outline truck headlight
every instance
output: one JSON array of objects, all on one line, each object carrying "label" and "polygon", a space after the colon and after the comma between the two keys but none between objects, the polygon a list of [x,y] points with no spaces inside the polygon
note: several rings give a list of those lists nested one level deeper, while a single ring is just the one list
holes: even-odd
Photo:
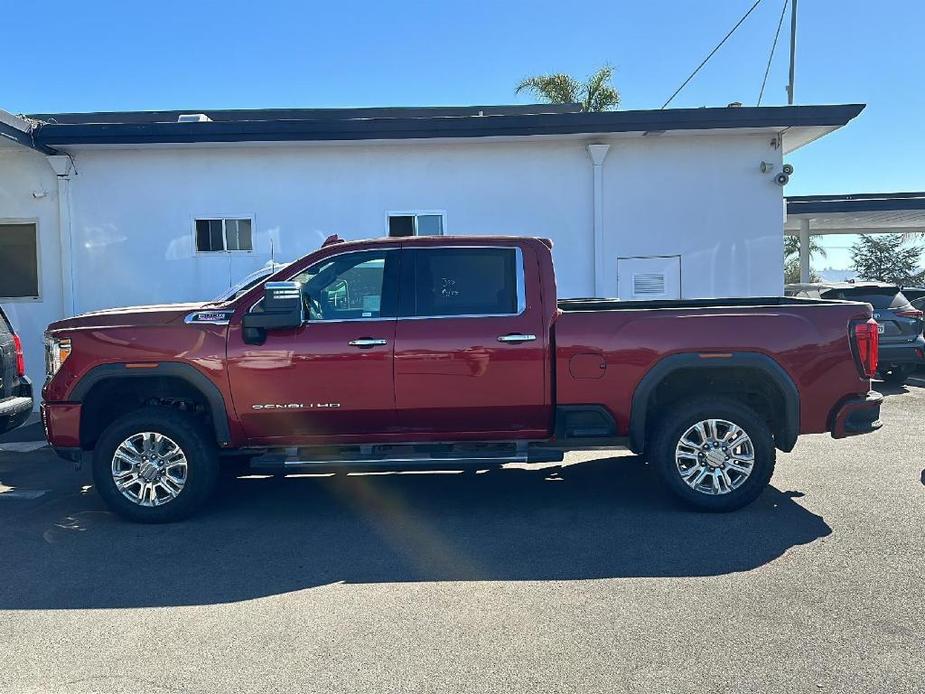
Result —
[{"label": "truck headlight", "polygon": [[48,378],[53,377],[58,371],[69,356],[71,352],[71,340],[68,338],[59,338],[52,336],[46,336],[45,341],[45,351],[46,373]]}]

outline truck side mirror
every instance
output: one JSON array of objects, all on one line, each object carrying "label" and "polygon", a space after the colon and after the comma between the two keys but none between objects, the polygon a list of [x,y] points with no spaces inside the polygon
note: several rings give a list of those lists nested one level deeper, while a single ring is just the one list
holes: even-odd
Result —
[{"label": "truck side mirror", "polygon": [[262,310],[249,312],[243,317],[244,341],[250,344],[262,344],[265,340],[267,330],[293,329],[300,327],[304,322],[304,307],[302,297],[302,283],[291,281],[283,282],[267,282],[264,286],[264,297],[262,303]]}]

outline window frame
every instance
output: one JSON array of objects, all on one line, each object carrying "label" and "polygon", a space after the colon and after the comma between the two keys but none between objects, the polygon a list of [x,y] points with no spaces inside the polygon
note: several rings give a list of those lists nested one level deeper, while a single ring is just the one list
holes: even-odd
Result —
[{"label": "window frame", "polygon": [[43,294],[42,290],[43,284],[41,239],[39,218],[35,217],[29,218],[8,218],[4,217],[0,219],[0,225],[34,225],[35,235],[36,280],[36,295],[31,295],[15,297],[0,296],[0,300],[4,303],[33,303],[43,301]]},{"label": "window frame", "polygon": [[[191,221],[193,250],[195,256],[210,256],[224,254],[254,254],[254,239],[256,226],[254,214],[212,214],[208,215],[204,214],[200,215],[192,215]],[[214,221],[219,219],[222,223],[223,250],[200,250],[198,247],[198,235],[196,226],[198,221]],[[251,227],[251,248],[247,250],[229,250],[227,247],[227,231],[226,222],[229,220],[249,220]]]},{"label": "window frame", "polygon": [[[433,248],[404,248],[405,252],[411,254],[418,250],[470,250],[474,249],[505,250],[513,250],[515,254],[515,264],[516,272],[515,283],[516,313],[479,313],[467,314],[415,315],[406,315],[410,310],[411,304],[404,299],[400,297],[399,313],[398,320],[411,320],[493,318],[508,318],[521,316],[525,314],[527,306],[526,301],[526,276],[523,251],[519,246],[485,245],[443,245]],[[417,293],[416,278],[416,259],[411,255],[412,262],[402,258],[401,279],[401,286],[410,286],[411,290],[409,299]]]},{"label": "window frame", "polygon": [[[323,320],[315,323],[364,322],[395,320],[414,320],[492,318],[506,318],[523,316],[527,311],[526,290],[526,269],[523,249],[516,245],[460,245],[440,245],[438,249],[459,250],[480,249],[503,250],[513,250],[515,254],[516,282],[515,288],[517,307],[517,313],[459,314],[418,316],[408,315],[407,309],[409,305],[403,291],[406,287],[410,287],[412,295],[416,289],[413,254],[419,248],[398,246],[381,249],[383,253],[400,252],[397,276],[396,297],[397,315],[389,317],[365,317]],[[339,253],[333,253],[320,259],[316,263],[330,261],[337,257],[360,253],[368,253],[371,249],[358,249]],[[286,281],[291,281],[298,275],[308,270],[314,263],[304,266],[286,276]],[[262,294],[245,309],[244,313],[251,313],[264,299]],[[383,291],[386,287],[387,273],[383,281]],[[311,321],[305,319],[303,326],[310,325]],[[260,283],[249,291],[263,285]],[[270,279],[271,275],[263,281]]]},{"label": "window frame", "polygon": [[390,234],[390,217],[414,217],[414,233],[412,236],[403,238],[424,238],[437,235],[419,235],[417,229],[418,225],[417,221],[417,217],[422,216],[440,216],[442,230],[440,236],[447,236],[447,215],[445,210],[390,210],[385,213],[385,236],[389,238],[401,238],[403,237],[392,237]]}]

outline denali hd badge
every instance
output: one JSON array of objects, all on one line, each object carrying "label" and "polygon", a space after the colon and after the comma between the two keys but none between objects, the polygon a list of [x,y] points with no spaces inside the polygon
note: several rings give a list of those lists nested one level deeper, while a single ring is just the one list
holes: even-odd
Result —
[{"label": "denali hd badge", "polygon": [[184,321],[188,324],[200,324],[227,325],[234,311],[222,311],[198,311],[187,315]]},{"label": "denali hd badge", "polygon": [[289,403],[287,404],[253,404],[251,407],[256,410],[279,409],[333,409],[341,407],[341,403]]}]

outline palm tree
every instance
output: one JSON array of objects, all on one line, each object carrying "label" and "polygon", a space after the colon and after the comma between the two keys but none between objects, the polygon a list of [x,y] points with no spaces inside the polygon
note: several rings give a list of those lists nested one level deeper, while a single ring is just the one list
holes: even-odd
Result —
[{"label": "palm tree", "polygon": [[[801,273],[799,260],[800,242],[799,236],[785,235],[784,250],[784,270],[785,284],[799,283],[801,279]],[[827,257],[827,252],[819,243],[815,236],[810,235],[809,240],[810,257],[817,255],[823,258]],[[821,282],[821,277],[811,268],[809,282]]]},{"label": "palm tree", "polygon": [[[800,247],[800,241],[799,236],[791,235],[785,236],[784,251],[785,260],[790,257],[799,255]],[[809,248],[810,256],[817,255],[823,258],[827,258],[827,253],[824,247],[820,245],[815,236],[809,236]]]},{"label": "palm tree", "polygon": [[517,95],[526,89],[550,104],[581,103],[581,111],[604,111],[617,109],[620,102],[620,94],[611,84],[614,69],[606,64],[593,74],[583,83],[564,73],[541,75],[525,78],[516,88]]}]

